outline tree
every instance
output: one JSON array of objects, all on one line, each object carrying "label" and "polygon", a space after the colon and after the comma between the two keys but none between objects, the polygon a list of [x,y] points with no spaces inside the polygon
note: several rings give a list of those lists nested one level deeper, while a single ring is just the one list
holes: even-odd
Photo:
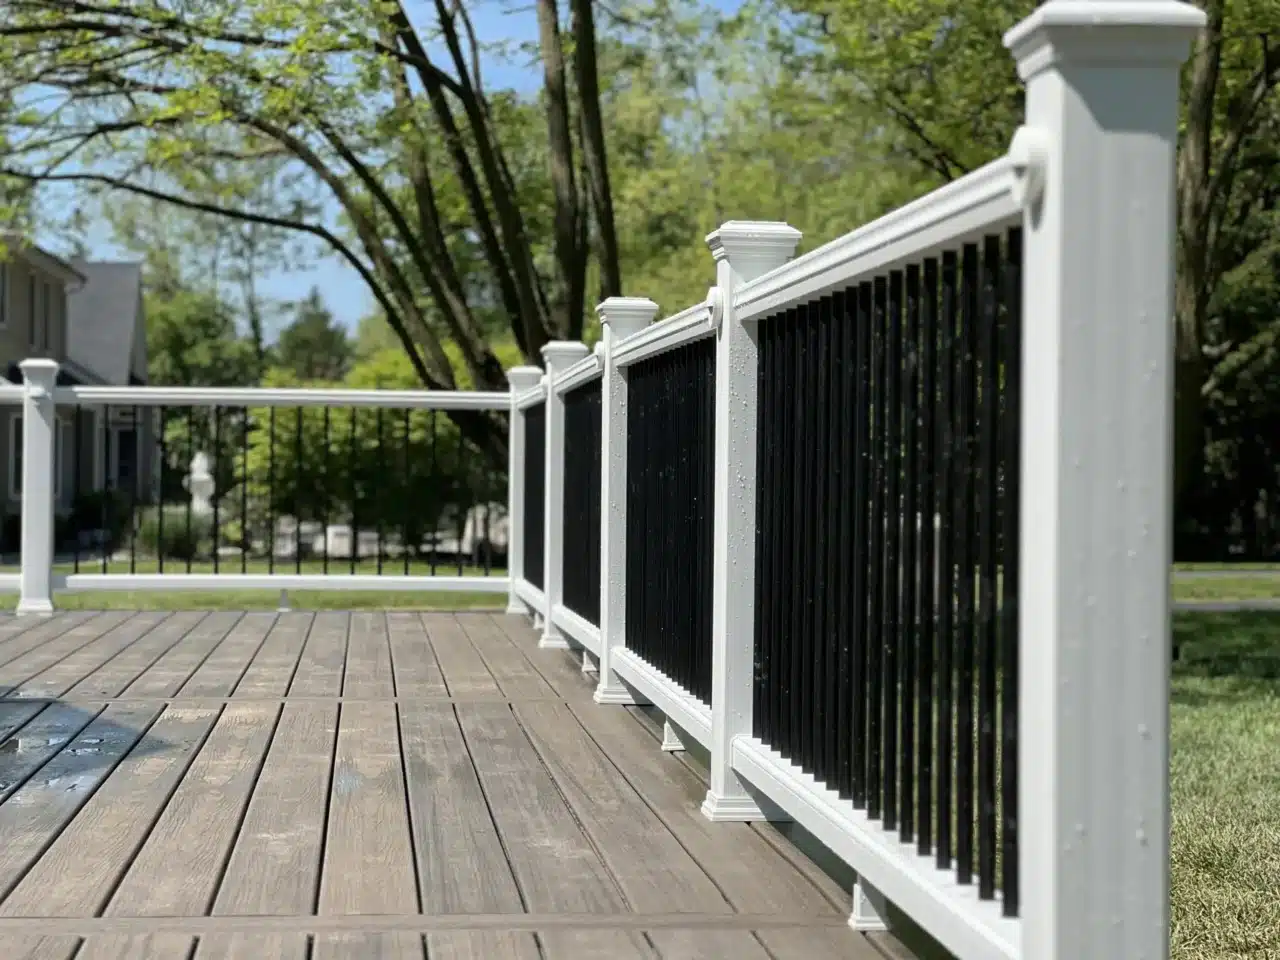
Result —
[{"label": "tree", "polygon": [[[1215,293],[1225,277],[1242,265],[1262,236],[1276,236],[1274,215],[1280,195],[1280,6],[1251,0],[1201,0],[1209,25],[1197,41],[1186,71],[1183,95],[1184,126],[1177,167],[1177,276],[1175,294],[1175,497],[1181,504],[1204,467],[1206,405],[1227,372],[1273,362],[1274,354],[1257,347],[1275,338],[1280,322],[1273,317],[1234,340],[1223,335],[1222,317],[1215,314]],[[878,149],[909,162],[917,172],[921,191],[956,178],[1003,153],[1023,112],[1021,87],[1001,40],[1004,31],[1034,10],[1033,0],[996,0],[986,3],[939,0],[785,0],[784,9],[802,16],[795,56],[853,81],[851,91],[884,122]]]},{"label": "tree", "polygon": [[[618,269],[599,106],[592,100],[598,85],[591,0],[575,0],[571,57],[576,84],[569,84],[554,4],[539,7],[547,81],[544,146],[529,153],[547,165],[530,171],[508,136],[510,116],[527,113],[530,105],[485,91],[480,72],[481,45],[465,5],[434,0],[434,24],[446,53],[443,64],[434,59],[400,0],[377,3],[259,0],[230,7],[182,4],[100,5],[72,0],[11,0],[0,35],[10,91],[54,90],[62,101],[57,109],[14,108],[5,119],[16,135],[0,174],[17,183],[66,182],[96,184],[247,222],[296,231],[323,240],[359,272],[392,325],[423,384],[453,386],[442,344],[455,343],[473,382],[500,389],[504,375],[484,336],[480,311],[497,306],[525,356],[532,361],[548,338],[579,336],[584,320],[582,288],[590,236],[598,237],[607,292],[616,292]],[[286,209],[302,192],[276,199],[266,210],[229,188],[249,165],[282,151],[308,172],[310,189],[322,185],[343,212],[340,227]],[[541,258],[528,200],[550,171],[554,256]]]},{"label": "tree", "polygon": [[276,363],[292,371],[301,381],[337,382],[345,376],[352,360],[352,347],[345,330],[335,322],[318,290],[313,287],[305,299],[294,306],[294,320],[281,332],[274,350]]}]

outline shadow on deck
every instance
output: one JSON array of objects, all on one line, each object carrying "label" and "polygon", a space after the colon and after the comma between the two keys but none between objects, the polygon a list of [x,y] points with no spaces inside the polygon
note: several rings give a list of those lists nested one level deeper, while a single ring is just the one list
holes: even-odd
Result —
[{"label": "shadow on deck", "polygon": [[770,824],[709,823],[698,810],[706,788],[696,760],[659,751],[660,729],[638,708],[600,707],[590,700],[592,686],[565,652],[536,650],[536,635],[518,618],[482,613],[135,613],[64,613],[47,620],[0,618],[0,956],[8,960],[95,960],[460,958],[817,960],[906,956],[895,940],[848,929],[849,893]]}]

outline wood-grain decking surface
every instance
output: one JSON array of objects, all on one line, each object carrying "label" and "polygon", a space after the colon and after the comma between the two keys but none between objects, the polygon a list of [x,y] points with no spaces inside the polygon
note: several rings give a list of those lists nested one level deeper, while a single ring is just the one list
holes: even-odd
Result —
[{"label": "wood-grain decking surface", "polygon": [[658,750],[649,723],[630,710],[593,704],[590,684],[564,652],[537,650],[534,633],[518,618],[482,613],[105,613],[63,613],[47,619],[0,617],[0,957],[4,960],[338,960],[475,958],[815,960],[898,956],[892,941],[855,934],[846,925],[850,898],[767,825],[710,824],[697,809],[706,787],[689,765]]}]

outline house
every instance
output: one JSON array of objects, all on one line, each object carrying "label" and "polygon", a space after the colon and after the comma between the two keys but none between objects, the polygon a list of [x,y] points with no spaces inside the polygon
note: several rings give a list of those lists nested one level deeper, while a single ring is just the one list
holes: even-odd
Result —
[{"label": "house", "polygon": [[[68,262],[14,234],[0,234],[6,252],[0,260],[0,370],[11,384],[23,383],[20,363],[27,358],[51,358],[59,363],[58,386],[146,383],[146,352],[140,264]],[[104,430],[104,410],[60,407],[55,438],[55,506],[62,518],[71,514],[79,499],[107,487],[146,498],[152,490],[150,457],[151,417],[141,417],[141,431],[134,426],[132,409],[112,409]],[[0,407],[0,490],[4,516],[3,549],[13,549],[22,493],[22,427],[20,406]]]},{"label": "house", "polygon": [[[69,295],[67,360],[71,369],[90,378],[87,382],[117,386],[146,385],[148,365],[143,290],[142,264],[135,262],[95,262],[76,260],[73,265],[86,281]],[[157,427],[154,409],[138,410],[128,407],[111,408],[107,430],[99,439],[97,477],[104,478],[108,488],[148,500],[154,487],[153,472],[158,465],[153,450]]]}]

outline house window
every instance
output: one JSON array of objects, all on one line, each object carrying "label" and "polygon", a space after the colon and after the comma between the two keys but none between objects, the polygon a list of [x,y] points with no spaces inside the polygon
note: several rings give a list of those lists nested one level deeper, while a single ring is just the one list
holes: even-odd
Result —
[{"label": "house window", "polygon": [[112,483],[116,490],[134,490],[137,479],[138,454],[137,433],[134,427],[117,427],[114,431],[114,441],[111,446],[109,459]]},{"label": "house window", "polygon": [[36,328],[37,318],[37,280],[32,276],[28,281],[28,341],[30,346],[34,347],[37,342]]},{"label": "house window", "polygon": [[[11,414],[9,440],[9,494],[11,499],[22,499],[23,450],[23,420],[21,414]],[[57,420],[55,428],[55,438],[53,492],[55,500],[61,497],[61,489],[64,449],[67,444],[66,436],[69,426],[65,421]]]},{"label": "house window", "polygon": [[40,346],[47,351],[50,347],[50,342],[52,321],[53,293],[52,287],[47,283],[43,286],[43,317]]}]

